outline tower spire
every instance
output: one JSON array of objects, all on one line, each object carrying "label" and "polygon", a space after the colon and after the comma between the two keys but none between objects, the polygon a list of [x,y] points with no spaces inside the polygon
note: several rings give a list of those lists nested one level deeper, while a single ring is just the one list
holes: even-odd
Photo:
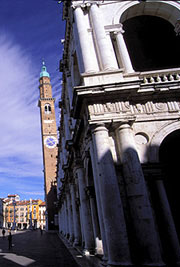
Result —
[{"label": "tower spire", "polygon": [[42,61],[42,66],[40,75],[40,79],[42,77],[50,77],[49,72],[48,74],[47,70],[44,59]]}]

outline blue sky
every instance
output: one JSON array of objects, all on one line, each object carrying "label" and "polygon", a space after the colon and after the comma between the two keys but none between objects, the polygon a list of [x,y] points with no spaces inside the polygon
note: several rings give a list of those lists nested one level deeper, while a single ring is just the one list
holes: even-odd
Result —
[{"label": "blue sky", "polygon": [[40,118],[40,111],[37,105],[39,97],[39,76],[42,64],[42,59],[45,59],[47,69],[50,74],[53,91],[53,95],[56,99],[57,123],[59,122],[57,105],[60,98],[60,74],[58,70],[59,62],[62,56],[62,48],[61,41],[64,37],[64,24],[62,21],[62,6],[53,0],[31,0],[27,1],[21,0],[0,0],[0,138],[1,142],[0,157],[0,197],[6,197],[7,195],[16,193],[20,195],[21,199],[37,198],[44,199],[44,185],[42,152]]}]

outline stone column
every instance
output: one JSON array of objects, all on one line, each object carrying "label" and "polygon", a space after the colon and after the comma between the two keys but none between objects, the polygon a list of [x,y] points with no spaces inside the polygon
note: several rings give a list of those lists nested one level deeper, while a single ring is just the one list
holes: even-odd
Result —
[{"label": "stone column", "polygon": [[122,28],[118,31],[114,32],[115,38],[116,36],[116,41],[118,49],[123,66],[122,66],[124,69],[126,73],[130,73],[134,72],[131,61],[126,45],[124,40],[123,35],[124,32]]},{"label": "stone column", "polygon": [[70,111],[72,109],[72,105],[73,95],[73,88],[71,80],[71,73],[69,72],[68,71],[66,76],[67,82],[67,87],[69,99],[70,107]]},{"label": "stone column", "polygon": [[95,250],[96,254],[102,255],[103,253],[102,240],[100,238],[100,232],[98,220],[97,216],[95,200],[95,196],[94,187],[92,186],[88,186],[87,188],[86,186],[86,191],[89,197],[90,206],[91,210],[92,217],[93,231],[94,233],[95,247],[96,245]]},{"label": "stone column", "polygon": [[94,248],[95,246],[93,233],[91,216],[90,211],[89,205],[86,194],[85,190],[86,186],[85,181],[84,169],[79,165],[77,165],[76,170],[76,172],[78,177],[78,181],[80,200],[81,215],[83,228],[84,233],[85,249],[84,253],[87,255],[94,251]]},{"label": "stone column", "polygon": [[103,218],[106,237],[106,241],[108,253],[108,266],[131,266],[131,263],[129,247],[127,234],[124,216],[123,209],[120,197],[120,191],[119,193],[118,183],[113,160],[110,148],[108,131],[104,125],[98,125],[92,130],[92,134],[94,149],[97,159],[97,166],[99,186],[100,195]]},{"label": "stone column", "polygon": [[160,215],[163,222],[163,228],[165,231],[165,235],[166,241],[168,244],[169,255],[170,254],[171,254],[174,262],[175,262],[177,266],[180,266],[180,246],[176,230],[171,211],[169,204],[164,186],[163,181],[158,179],[158,180],[155,181],[156,190],[157,190],[158,203],[160,207],[160,210],[157,212],[160,212],[159,217]]},{"label": "stone column", "polygon": [[151,208],[148,196],[145,182],[144,177],[139,159],[137,152],[133,133],[132,129],[128,123],[124,123],[118,128],[117,133],[120,151],[120,156],[123,167],[123,170],[127,196],[129,204],[131,217],[132,230],[134,233],[136,239],[135,241],[137,245],[137,254],[139,251],[139,256],[144,264],[144,266],[164,266],[161,257],[160,249]]},{"label": "stone column", "polygon": [[69,226],[68,219],[68,215],[67,200],[65,195],[64,203],[64,207],[65,221],[65,235],[68,239],[69,237]]},{"label": "stone column", "polygon": [[66,235],[66,231],[65,218],[65,206],[64,201],[63,201],[61,209],[62,209],[61,214],[61,218],[62,224],[60,221],[61,224],[62,232],[64,236]]},{"label": "stone column", "polygon": [[76,200],[75,190],[75,186],[72,182],[70,185],[71,198],[72,202],[73,224],[74,224],[74,241],[73,245],[75,246],[80,244],[81,236],[80,220],[79,215],[79,211],[77,207]]},{"label": "stone column", "polygon": [[69,233],[70,237],[69,235],[69,241],[72,242],[73,242],[74,238],[73,219],[72,212],[71,201],[70,192],[68,188],[66,191],[67,198],[67,202],[68,216]]},{"label": "stone column", "polygon": [[92,54],[92,52],[89,46],[89,40],[88,42],[89,37],[88,32],[86,27],[85,18],[82,8],[79,6],[77,6],[74,11],[74,19],[75,17],[76,28],[78,35],[80,45],[80,49],[82,56],[83,62],[82,62],[84,66],[84,70],[86,73],[98,71],[99,69],[97,63],[96,57],[94,55],[95,53]]},{"label": "stone column", "polygon": [[90,16],[93,28],[93,30],[97,46],[101,64],[102,70],[111,70],[118,69],[117,61],[115,55],[114,51],[112,49],[112,45],[109,45],[109,41],[104,28],[104,22],[102,14],[97,5],[98,4],[92,4],[90,8]]},{"label": "stone column", "polygon": [[62,221],[61,217],[62,218],[61,214],[62,212],[62,205],[61,207],[58,211],[58,223],[59,229],[59,233],[62,233],[63,229]]},{"label": "stone column", "polygon": [[104,221],[102,211],[100,195],[99,184],[98,173],[97,168],[97,164],[96,166],[97,160],[96,155],[95,155],[92,141],[91,140],[90,149],[90,153],[92,165],[93,172],[93,176],[95,188],[95,191],[97,203],[98,217],[99,218],[100,230],[102,239],[103,247],[103,254],[104,252],[103,260],[106,262],[108,259],[107,245],[105,232]]}]

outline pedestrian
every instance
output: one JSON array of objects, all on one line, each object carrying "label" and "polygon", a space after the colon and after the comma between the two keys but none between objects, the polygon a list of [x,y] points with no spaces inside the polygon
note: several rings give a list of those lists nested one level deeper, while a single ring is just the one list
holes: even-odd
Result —
[{"label": "pedestrian", "polygon": [[8,238],[9,250],[12,248],[12,235],[10,230],[9,233]]},{"label": "pedestrian", "polygon": [[40,225],[40,230],[42,236],[43,232],[42,227]]},{"label": "pedestrian", "polygon": [[5,232],[6,232],[4,228],[3,227],[2,233],[4,239],[5,236]]}]

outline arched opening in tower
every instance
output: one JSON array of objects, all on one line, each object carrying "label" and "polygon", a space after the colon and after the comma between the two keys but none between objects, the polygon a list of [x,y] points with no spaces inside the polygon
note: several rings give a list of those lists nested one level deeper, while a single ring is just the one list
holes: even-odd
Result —
[{"label": "arched opening in tower", "polygon": [[180,130],[176,130],[170,134],[165,138],[160,146],[159,153],[159,158],[160,162],[162,165],[162,170],[164,182],[165,187],[168,200],[171,210],[179,240],[180,240],[180,218],[179,214],[180,198],[180,173],[179,169],[180,163],[179,159],[180,139]]},{"label": "arched opening in tower", "polygon": [[123,26],[124,31],[125,29],[124,37],[134,70],[137,71],[148,71],[161,69],[174,68],[180,67],[179,49],[180,47],[180,37],[175,35],[174,26],[166,20],[162,18],[154,16],[146,15],[141,16],[137,16],[124,21]]}]

